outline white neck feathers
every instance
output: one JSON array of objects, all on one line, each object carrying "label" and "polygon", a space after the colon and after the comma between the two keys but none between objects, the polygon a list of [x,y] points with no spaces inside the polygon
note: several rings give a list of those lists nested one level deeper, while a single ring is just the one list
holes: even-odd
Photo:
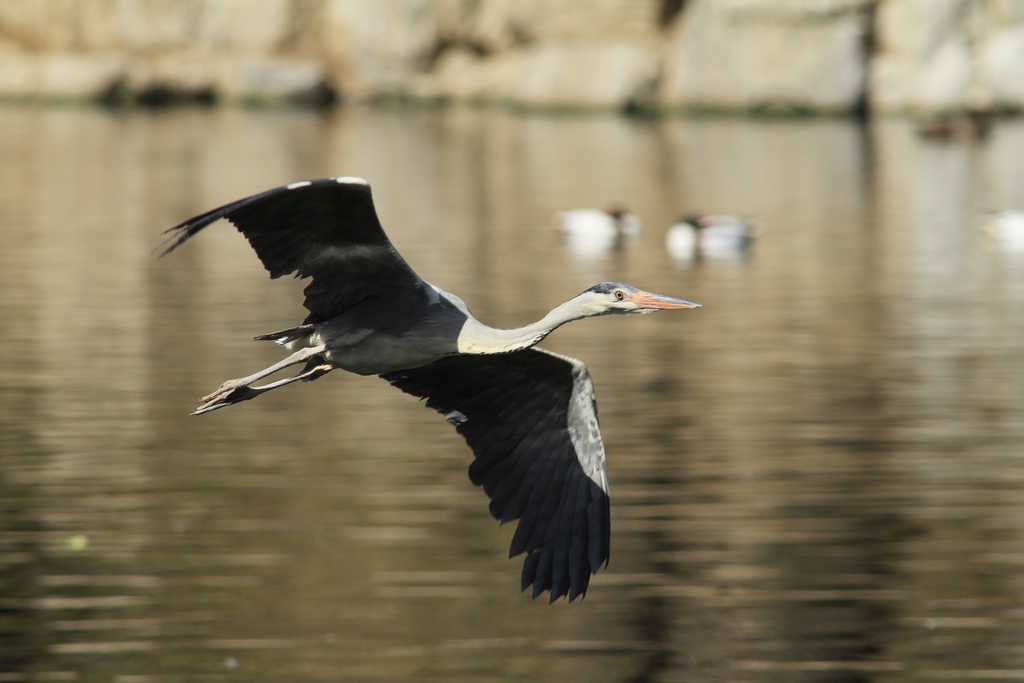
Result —
[{"label": "white neck feathers", "polygon": [[538,321],[522,327],[508,330],[493,328],[483,324],[469,316],[458,337],[458,350],[462,353],[474,353],[481,354],[510,352],[531,347],[537,344],[555,329],[568,322],[601,314],[605,311],[585,293],[556,307]]}]

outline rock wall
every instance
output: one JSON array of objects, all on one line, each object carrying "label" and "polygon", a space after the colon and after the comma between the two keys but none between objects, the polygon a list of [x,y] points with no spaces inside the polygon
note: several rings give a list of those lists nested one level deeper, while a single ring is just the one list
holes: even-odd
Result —
[{"label": "rock wall", "polygon": [[691,2],[666,46],[660,95],[662,103],[676,108],[747,109],[814,111],[848,111],[861,105],[865,97],[869,57],[867,49],[874,3],[855,0],[780,2],[776,0],[706,0]]},{"label": "rock wall", "polygon": [[967,109],[1005,111],[1024,110],[1024,2],[1019,0],[887,0],[880,3],[875,24],[876,47],[871,64],[870,92],[873,107],[882,110],[957,111]]},{"label": "rock wall", "polygon": [[110,0],[3,0],[0,4],[0,98],[26,100],[90,100],[155,102],[183,99],[266,102],[390,98],[494,102],[534,108],[844,112],[865,107],[883,111],[1024,110],[1024,0],[112,0]]}]

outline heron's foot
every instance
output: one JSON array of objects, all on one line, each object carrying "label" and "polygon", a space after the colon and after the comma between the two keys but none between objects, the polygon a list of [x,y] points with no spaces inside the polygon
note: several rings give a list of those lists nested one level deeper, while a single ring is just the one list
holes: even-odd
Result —
[{"label": "heron's foot", "polygon": [[247,382],[246,379],[234,379],[223,382],[216,390],[205,396],[201,400],[204,404],[209,403],[220,397],[228,394],[235,390],[248,386],[252,382]]},{"label": "heron's foot", "polygon": [[295,378],[300,379],[304,382],[310,382],[326,374],[334,369],[334,366],[328,363],[315,364],[311,362],[302,373]]},{"label": "heron's foot", "polygon": [[209,396],[202,399],[202,404],[190,414],[192,415],[200,415],[206,413],[253,398],[263,392],[244,385],[240,386],[230,387],[226,390],[220,389]]}]

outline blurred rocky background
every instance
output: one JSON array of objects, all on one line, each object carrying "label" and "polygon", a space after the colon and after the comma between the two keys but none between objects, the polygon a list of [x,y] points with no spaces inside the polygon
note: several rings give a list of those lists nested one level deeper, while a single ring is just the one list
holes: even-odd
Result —
[{"label": "blurred rocky background", "polygon": [[181,101],[308,102],[393,99],[495,103],[538,109],[598,108],[643,111],[693,110],[798,113],[865,111],[943,113],[970,111],[1014,112],[1024,109],[1024,0],[570,0],[3,0],[0,4],[0,97],[7,100],[154,103]]}]

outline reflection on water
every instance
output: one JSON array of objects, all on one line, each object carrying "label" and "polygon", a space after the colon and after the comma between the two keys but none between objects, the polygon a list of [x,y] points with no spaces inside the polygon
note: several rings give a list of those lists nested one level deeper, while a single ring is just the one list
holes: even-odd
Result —
[{"label": "reflection on water", "polygon": [[[261,680],[899,681],[1024,678],[1024,382],[1024,259],[985,242],[976,225],[980,210],[1024,207],[1024,122],[999,122],[983,146],[924,142],[904,122],[683,120],[517,116],[493,110],[399,111],[180,110],[156,112],[0,108],[0,680],[164,681]],[[548,606],[518,593],[519,563],[504,559],[511,532],[488,519],[485,497],[466,481],[469,450],[437,415],[376,379],[337,375],[200,418],[187,417],[199,397],[226,379],[266,366],[280,354],[250,337],[300,320],[300,282],[271,282],[235,230],[212,230],[161,262],[151,255],[162,229],[220,203],[297,179],[344,174],[370,178],[383,222],[400,250],[425,278],[462,296],[481,319],[504,326],[521,325],[595,282],[612,278],[701,302],[705,308],[684,314],[584,321],[560,330],[544,345],[586,360],[596,380],[613,483],[613,560],[581,604]],[[716,212],[758,216],[763,232],[748,260],[678,267],[663,250],[665,232],[681,213]],[[550,227],[555,210],[621,202],[644,220],[644,233],[623,249],[576,259]]]}]

